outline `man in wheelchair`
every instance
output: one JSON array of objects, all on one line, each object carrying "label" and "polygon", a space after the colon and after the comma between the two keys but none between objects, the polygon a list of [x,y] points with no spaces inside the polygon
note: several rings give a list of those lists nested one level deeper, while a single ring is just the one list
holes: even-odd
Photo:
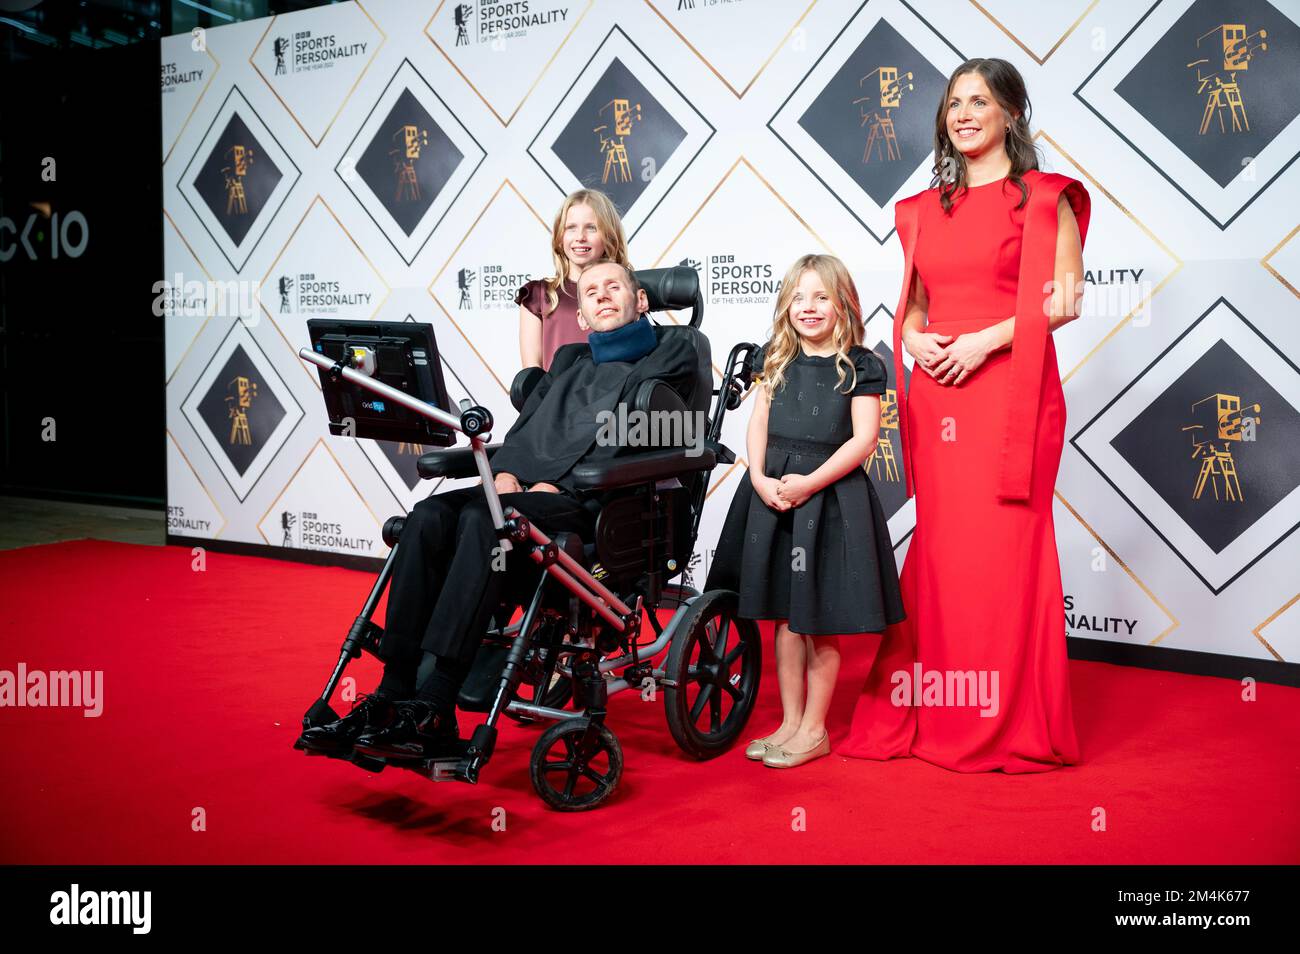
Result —
[{"label": "man in wheelchair", "polygon": [[[393,568],[387,615],[378,654],[385,664],[380,685],[341,719],[303,731],[297,747],[334,756],[354,752],[391,761],[438,759],[457,755],[462,749],[455,716],[456,700],[493,614],[505,592],[507,573],[537,573],[541,571],[502,552],[482,488],[470,487],[426,497],[407,516]],[[632,448],[598,440],[602,418],[622,405],[630,407],[640,386],[655,379],[684,395],[695,380],[698,358],[686,337],[658,336],[646,316],[649,301],[632,273],[615,262],[589,264],[578,279],[579,309],[591,331],[588,345],[574,344],[558,349],[549,372],[541,375],[491,462],[502,508],[513,508],[551,536],[567,531],[590,540],[597,514],[571,480],[574,466],[627,453]]]}]

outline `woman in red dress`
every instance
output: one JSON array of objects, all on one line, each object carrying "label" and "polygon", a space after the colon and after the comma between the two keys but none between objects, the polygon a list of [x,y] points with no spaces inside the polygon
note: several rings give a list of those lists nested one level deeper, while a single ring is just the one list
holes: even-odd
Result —
[{"label": "woman in red dress", "polygon": [[[1062,587],[1051,503],[1063,446],[1066,411],[1051,331],[1077,315],[1083,288],[1082,252],[1091,202],[1081,182],[1040,170],[1028,126],[1029,104],[1023,79],[1012,65],[1000,59],[973,59],[961,65],[951,77],[936,120],[935,179],[927,190],[896,204],[896,226],[905,253],[904,280],[892,335],[907,494],[916,498],[916,525],[900,578],[907,621],[887,628],[840,755],[879,759],[911,755],[955,771],[1040,772],[1079,761],[1071,710]],[[904,394],[903,347],[914,359],[910,394]]]}]

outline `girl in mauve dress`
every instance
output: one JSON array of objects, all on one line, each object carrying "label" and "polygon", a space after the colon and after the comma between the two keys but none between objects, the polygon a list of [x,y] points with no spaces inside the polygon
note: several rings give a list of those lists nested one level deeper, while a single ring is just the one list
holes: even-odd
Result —
[{"label": "girl in mauve dress", "polygon": [[555,352],[560,346],[571,343],[586,343],[588,331],[578,312],[576,280],[583,267],[592,262],[608,259],[629,268],[627,243],[618,211],[607,195],[597,190],[583,189],[567,196],[552,224],[551,249],[555,272],[550,278],[530,280],[517,291],[515,301],[519,305],[521,366],[548,369]]}]

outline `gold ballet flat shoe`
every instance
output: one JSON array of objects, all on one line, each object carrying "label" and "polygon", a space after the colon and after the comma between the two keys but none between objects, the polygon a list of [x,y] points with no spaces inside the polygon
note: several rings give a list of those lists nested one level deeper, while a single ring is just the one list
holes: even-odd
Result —
[{"label": "gold ballet flat shoe", "polygon": [[823,756],[829,755],[831,751],[829,740],[829,733],[824,733],[820,741],[810,749],[802,752],[790,752],[781,747],[769,747],[767,754],[762,759],[764,765],[775,768],[791,768],[796,767]]},{"label": "gold ballet flat shoe", "polygon": [[769,748],[769,743],[762,739],[755,739],[750,741],[745,750],[745,757],[749,759],[762,761]]},{"label": "gold ballet flat shoe", "polygon": [[751,740],[745,751],[745,756],[752,760],[762,760],[769,750],[774,750],[779,747],[770,741],[771,736]]}]

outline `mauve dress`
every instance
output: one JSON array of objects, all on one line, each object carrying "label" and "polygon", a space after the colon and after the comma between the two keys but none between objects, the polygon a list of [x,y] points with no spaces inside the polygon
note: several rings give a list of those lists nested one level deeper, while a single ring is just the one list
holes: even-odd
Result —
[{"label": "mauve dress", "polygon": [[582,329],[577,321],[578,307],[575,283],[566,280],[562,283],[559,293],[557,307],[549,314],[545,314],[546,304],[546,280],[536,279],[528,282],[517,291],[515,300],[542,322],[542,368],[547,370],[557,349],[565,344],[576,343],[587,343],[588,332]]}]

